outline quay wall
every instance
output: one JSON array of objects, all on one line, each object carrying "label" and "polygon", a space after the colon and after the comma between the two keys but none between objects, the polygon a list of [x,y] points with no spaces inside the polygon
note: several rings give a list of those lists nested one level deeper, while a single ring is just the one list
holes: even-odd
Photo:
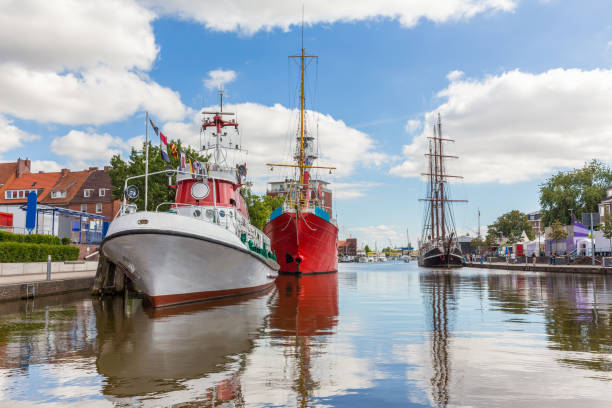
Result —
[{"label": "quay wall", "polygon": [[[43,274],[47,274],[47,262],[34,262],[30,263],[0,263],[0,277],[5,276],[34,275]],[[82,272],[96,270],[98,261],[67,261],[65,262],[52,262],[51,273],[66,272]]]},{"label": "quay wall", "polygon": [[64,279],[58,279],[46,281],[36,281],[24,283],[5,285],[0,286],[0,301],[6,301],[24,299],[41,296],[68,293],[79,291],[91,290],[94,279],[92,275],[92,277]]},{"label": "quay wall", "polygon": [[612,267],[608,267],[585,265],[560,265],[538,264],[534,265],[530,263],[524,264],[526,263],[506,264],[505,262],[491,263],[467,262],[466,266],[475,268],[496,269],[519,271],[549,272],[554,273],[568,273],[591,274],[608,274],[612,273]]}]

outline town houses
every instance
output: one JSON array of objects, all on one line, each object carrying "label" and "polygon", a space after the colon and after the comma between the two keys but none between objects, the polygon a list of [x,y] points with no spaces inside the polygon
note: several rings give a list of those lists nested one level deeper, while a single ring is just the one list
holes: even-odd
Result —
[{"label": "town houses", "polygon": [[16,162],[0,163],[0,212],[7,215],[0,219],[5,220],[0,228],[17,233],[26,233],[25,224],[25,206],[30,192],[37,193],[38,214],[36,232],[56,235],[62,237],[67,237],[79,242],[83,239],[81,232],[97,231],[100,237],[104,221],[111,221],[118,210],[118,202],[113,201],[111,180],[108,173],[109,167],[102,169],[94,167],[79,171],[65,169],[55,172],[31,172],[31,160],[19,158]]}]

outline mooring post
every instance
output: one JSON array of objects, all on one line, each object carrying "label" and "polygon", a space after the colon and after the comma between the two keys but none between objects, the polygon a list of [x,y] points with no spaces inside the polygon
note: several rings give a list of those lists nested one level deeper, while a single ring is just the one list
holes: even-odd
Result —
[{"label": "mooring post", "polygon": [[51,258],[52,260],[51,255],[48,255],[47,262],[47,273],[46,280],[51,280],[51,269],[52,265]]}]

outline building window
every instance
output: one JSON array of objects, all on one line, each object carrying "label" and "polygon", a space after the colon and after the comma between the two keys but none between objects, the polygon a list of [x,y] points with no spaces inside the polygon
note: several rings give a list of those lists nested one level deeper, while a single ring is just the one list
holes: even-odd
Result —
[{"label": "building window", "polygon": [[99,195],[100,197],[104,197],[105,195],[105,190],[104,188],[100,188],[99,191]]},{"label": "building window", "polygon": [[51,196],[53,198],[65,198],[66,196],[66,191],[52,191]]},{"label": "building window", "polygon": [[91,197],[91,196],[93,189],[85,189],[84,192],[84,197]]},{"label": "building window", "polygon": [[81,212],[87,212],[87,204],[81,204]]},{"label": "building window", "polygon": [[102,213],[102,203],[97,203],[96,206],[96,213]]},{"label": "building window", "polygon": [[12,191],[5,191],[5,199],[12,199]]}]

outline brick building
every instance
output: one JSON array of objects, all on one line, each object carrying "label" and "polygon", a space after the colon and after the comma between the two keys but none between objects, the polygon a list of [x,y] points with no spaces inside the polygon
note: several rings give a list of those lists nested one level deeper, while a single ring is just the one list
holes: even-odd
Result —
[{"label": "brick building", "polygon": [[[113,202],[111,181],[108,173],[109,167],[100,170],[94,167],[81,171],[71,171],[65,168],[58,172],[45,172],[31,173],[30,168],[30,160],[19,159],[14,163],[0,163],[0,211],[12,213],[14,218],[13,224],[16,232],[24,232],[25,226],[25,212],[20,208],[27,203],[27,195],[34,190],[37,194],[38,203],[54,207],[65,208],[86,213],[105,216],[109,222],[113,219],[117,205]],[[38,221],[40,228],[39,232],[65,236],[67,232],[59,233],[60,228],[70,228],[63,223],[47,220],[50,216],[39,214]]]},{"label": "brick building", "polygon": [[[311,198],[316,198],[319,184],[319,182],[321,186],[322,204],[322,208],[329,213],[330,217],[332,217],[332,191],[327,187],[329,183],[322,180],[310,180]],[[270,182],[266,194],[269,196],[287,196],[292,181],[286,178],[285,181],[274,182]]]},{"label": "brick building", "polygon": [[356,256],[357,254],[357,239],[355,238],[347,238],[346,240],[340,241],[338,243],[338,255],[341,256]]}]

